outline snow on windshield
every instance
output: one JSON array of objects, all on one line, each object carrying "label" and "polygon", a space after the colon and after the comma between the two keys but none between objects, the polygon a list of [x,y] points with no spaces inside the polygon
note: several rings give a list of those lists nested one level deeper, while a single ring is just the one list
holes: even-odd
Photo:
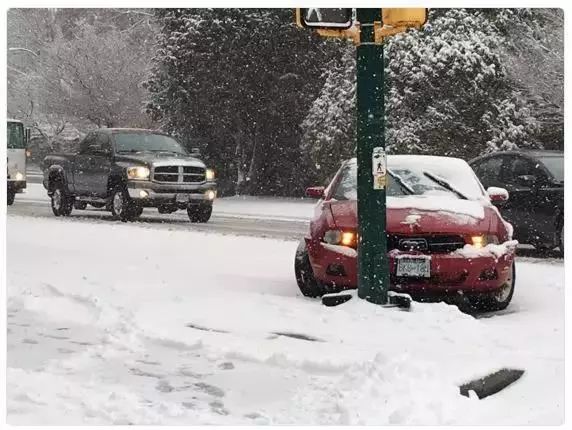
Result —
[{"label": "snow on windshield", "polygon": [[[408,195],[411,189],[416,196],[441,196],[455,198],[461,198],[458,194],[435,181],[432,177],[448,183],[452,188],[471,200],[477,200],[484,197],[484,191],[480,183],[469,165],[463,160],[455,158],[431,156],[394,155],[388,157],[388,168],[392,174],[399,178],[404,183],[405,187],[401,185],[389,175],[387,187],[387,196],[395,197]],[[339,200],[357,200],[357,159],[352,159],[346,166],[333,197]]]}]

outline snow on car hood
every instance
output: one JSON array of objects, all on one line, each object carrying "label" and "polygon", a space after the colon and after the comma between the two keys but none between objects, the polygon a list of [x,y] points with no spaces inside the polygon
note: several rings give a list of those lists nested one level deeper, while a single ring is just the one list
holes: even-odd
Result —
[{"label": "snow on car hood", "polygon": [[[473,200],[464,200],[442,196],[406,196],[404,197],[387,197],[387,229],[393,233],[408,233],[412,231],[423,232],[447,232],[454,233],[480,231],[488,231],[490,218],[486,216],[485,202]],[[356,229],[357,223],[357,201],[333,201],[330,206],[336,225],[340,228]]]},{"label": "snow on car hood", "polygon": [[465,200],[442,196],[423,196],[387,197],[387,207],[390,209],[418,209],[423,211],[440,212],[446,212],[450,214],[466,215],[476,219],[484,219],[485,216],[483,204],[479,201],[471,200]]}]

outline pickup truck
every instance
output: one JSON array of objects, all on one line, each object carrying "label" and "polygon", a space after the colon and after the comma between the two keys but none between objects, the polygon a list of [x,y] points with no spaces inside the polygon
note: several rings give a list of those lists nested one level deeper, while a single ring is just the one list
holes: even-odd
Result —
[{"label": "pickup truck", "polygon": [[191,222],[206,223],[211,217],[213,201],[216,196],[216,184],[213,170],[207,169],[204,163],[187,152],[173,137],[157,131],[141,129],[115,128],[101,129],[89,132],[79,145],[79,152],[75,154],[49,154],[43,161],[43,184],[51,199],[51,207],[55,216],[69,216],[74,208],[79,210],[86,209],[88,204],[97,208],[105,208],[111,212],[114,218],[123,221],[131,221],[139,217],[145,207],[158,208],[159,213],[171,213],[181,209],[186,209]]}]

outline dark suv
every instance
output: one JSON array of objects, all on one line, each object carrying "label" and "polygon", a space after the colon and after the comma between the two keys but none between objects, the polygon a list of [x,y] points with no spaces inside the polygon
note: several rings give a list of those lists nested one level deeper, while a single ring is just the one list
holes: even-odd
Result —
[{"label": "dark suv", "polygon": [[564,151],[533,150],[499,152],[482,156],[474,159],[469,162],[485,188],[492,187],[498,187],[505,188],[509,193],[510,197],[507,201],[496,203],[503,215],[514,226],[514,236],[520,243],[531,244],[538,248],[552,248],[559,247],[561,252],[564,253]]}]

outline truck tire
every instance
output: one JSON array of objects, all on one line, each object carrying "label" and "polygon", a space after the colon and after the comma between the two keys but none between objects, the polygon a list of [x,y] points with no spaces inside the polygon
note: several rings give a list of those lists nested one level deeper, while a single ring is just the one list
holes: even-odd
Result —
[{"label": "truck tire", "polygon": [[74,200],[72,196],[70,196],[64,184],[61,180],[57,180],[53,186],[53,190],[51,196],[51,206],[53,214],[57,217],[60,216],[67,216],[71,215],[73,207]]},{"label": "truck tire", "polygon": [[15,194],[16,194],[14,190],[8,189],[7,192],[7,205],[9,206],[13,204],[15,199]]},{"label": "truck tire", "polygon": [[212,212],[212,205],[208,204],[209,205],[191,205],[187,207],[187,211],[190,221],[194,223],[204,223],[208,222],[211,216]]},{"label": "truck tire", "polygon": [[111,212],[114,219],[124,222],[135,220],[142,212],[142,208],[138,207],[131,199],[124,185],[118,185],[113,191],[111,196],[110,207]]},{"label": "truck tire", "polygon": [[296,251],[294,266],[297,284],[302,294],[307,297],[320,297],[327,292],[323,286],[315,277],[309,259],[306,246],[306,242],[302,238]]}]

